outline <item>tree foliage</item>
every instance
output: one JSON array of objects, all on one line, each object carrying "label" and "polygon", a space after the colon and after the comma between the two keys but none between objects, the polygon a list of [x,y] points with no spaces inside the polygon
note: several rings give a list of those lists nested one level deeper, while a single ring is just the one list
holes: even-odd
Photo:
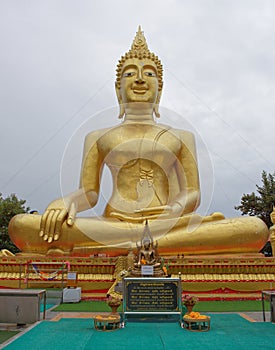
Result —
[{"label": "tree foliage", "polygon": [[[272,226],[270,215],[273,209],[275,202],[275,173],[271,174],[264,171],[262,173],[262,186],[256,185],[257,191],[257,195],[254,191],[250,194],[243,194],[240,205],[235,207],[235,209],[242,211],[242,215],[246,215],[257,216],[265,222],[268,227]],[[272,249],[269,240],[262,249],[261,252],[266,256],[272,256]]]},{"label": "tree foliage", "polygon": [[0,192],[0,249],[7,249],[12,252],[16,254],[19,250],[12,242],[8,234],[8,224],[12,217],[16,215],[21,213],[25,213],[29,212],[29,208],[25,206],[26,201],[17,198],[15,194],[12,194],[6,198],[3,198]]},{"label": "tree foliage", "polygon": [[257,216],[265,222],[268,227],[272,226],[272,221],[271,223],[270,215],[273,209],[273,206],[275,202],[275,172],[271,174],[264,171],[262,173],[262,186],[256,185],[257,193],[253,192],[250,194],[243,194],[241,199],[241,203],[239,206],[235,206],[235,209],[241,211],[243,215]]}]

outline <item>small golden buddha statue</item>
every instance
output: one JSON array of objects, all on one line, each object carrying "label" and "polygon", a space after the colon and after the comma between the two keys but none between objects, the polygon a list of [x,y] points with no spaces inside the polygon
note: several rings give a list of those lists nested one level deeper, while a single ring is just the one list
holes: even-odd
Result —
[{"label": "small golden buddha statue", "polygon": [[150,232],[147,220],[146,221],[143,236],[140,242],[140,244],[136,242],[138,248],[137,261],[134,265],[139,268],[143,265],[150,265],[154,267],[160,267],[161,264],[159,255],[158,254],[158,243],[153,241]]},{"label": "small golden buddha statue", "polygon": [[[159,105],[163,84],[161,62],[155,54],[149,51],[143,32],[139,28],[131,48],[120,60],[117,67],[116,89],[122,122],[114,127],[92,132],[86,135],[80,180],[80,188],[74,192],[49,204],[42,216],[25,214],[15,216],[10,222],[9,233],[12,240],[24,254],[35,254],[87,256],[92,254],[105,253],[111,256],[127,254],[129,250],[134,248],[144,229],[144,222],[148,220],[153,239],[158,241],[159,254],[189,254],[197,254],[250,253],[259,251],[268,239],[268,230],[263,221],[255,217],[246,217],[227,219],[219,212],[205,217],[195,214],[200,202],[200,189],[194,137],[192,133],[155,122],[159,115]],[[77,213],[94,207],[98,200],[103,166],[109,167],[113,183],[113,192],[102,216],[96,217],[77,217]]]}]

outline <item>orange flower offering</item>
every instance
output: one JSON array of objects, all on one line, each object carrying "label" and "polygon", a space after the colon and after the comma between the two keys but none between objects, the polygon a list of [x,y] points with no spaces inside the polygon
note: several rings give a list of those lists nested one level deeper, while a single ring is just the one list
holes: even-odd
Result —
[{"label": "orange flower offering", "polygon": [[203,315],[202,316],[199,312],[195,312],[193,311],[184,315],[184,318],[201,319],[207,318],[207,316]]},{"label": "orange flower offering", "polygon": [[112,316],[107,316],[107,319],[111,321],[114,320],[116,320],[116,317]]},{"label": "orange flower offering", "polygon": [[98,315],[94,318],[98,319],[102,319],[104,318],[100,315]]}]

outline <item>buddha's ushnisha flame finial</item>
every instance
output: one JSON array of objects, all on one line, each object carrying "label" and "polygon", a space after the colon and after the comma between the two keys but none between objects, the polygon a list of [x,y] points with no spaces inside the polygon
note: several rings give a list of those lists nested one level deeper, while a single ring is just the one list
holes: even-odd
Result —
[{"label": "buddha's ushnisha flame finial", "polygon": [[144,54],[148,53],[150,54],[146,40],[142,31],[141,30],[141,26],[139,26],[138,31],[136,34],[136,35],[132,44],[131,49],[129,52],[140,54]]},{"label": "buddha's ushnisha flame finial", "polygon": [[142,59],[148,59],[154,62],[157,68],[157,75],[159,84],[158,88],[161,92],[163,85],[162,77],[163,73],[162,66],[161,62],[155,54],[149,51],[147,43],[140,25],[137,32],[130,49],[124,56],[122,56],[118,63],[117,68],[117,74],[116,85],[119,90],[120,86],[120,83],[122,68],[125,62],[129,59],[135,58]]}]

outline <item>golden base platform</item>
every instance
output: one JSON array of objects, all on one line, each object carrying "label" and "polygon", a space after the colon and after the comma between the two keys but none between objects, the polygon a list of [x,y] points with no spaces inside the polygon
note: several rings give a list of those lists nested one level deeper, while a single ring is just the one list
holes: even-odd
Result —
[{"label": "golden base platform", "polygon": [[[168,274],[172,276],[181,276],[183,292],[194,293],[202,300],[218,300],[261,299],[261,290],[268,290],[275,289],[275,258],[258,255],[228,256],[220,255],[176,257],[163,257],[165,264],[168,268]],[[77,284],[82,290],[82,299],[102,299],[106,297],[107,291],[111,288],[120,272],[128,269],[127,256],[113,257],[93,257],[89,258],[61,257],[14,256],[14,257],[0,257],[0,288],[62,288],[67,286],[67,271],[77,272]]]}]

